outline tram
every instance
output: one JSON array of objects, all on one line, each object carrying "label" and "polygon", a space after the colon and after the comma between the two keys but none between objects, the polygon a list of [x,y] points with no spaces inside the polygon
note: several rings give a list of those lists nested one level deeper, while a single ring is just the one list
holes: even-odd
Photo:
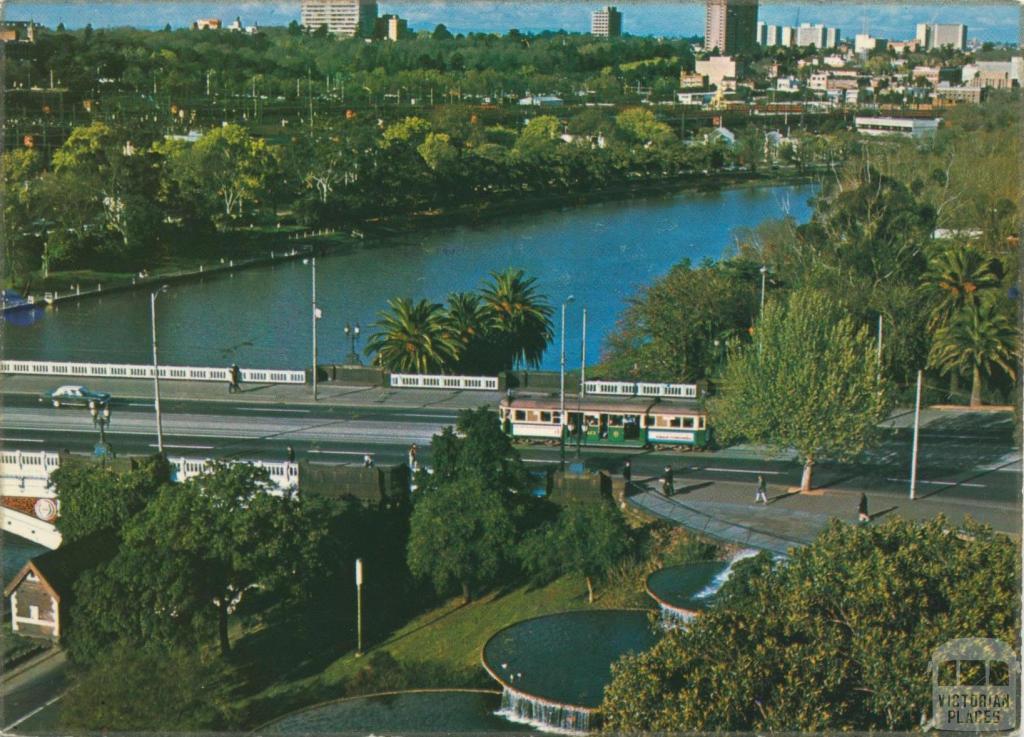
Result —
[{"label": "tram", "polygon": [[505,398],[500,402],[499,415],[505,433],[514,439],[544,441],[559,440],[561,431],[565,433],[565,442],[569,444],[641,447],[662,445],[704,448],[710,439],[706,413],[695,400],[679,400],[654,397],[589,397],[566,399],[566,424],[562,427],[559,398]]}]

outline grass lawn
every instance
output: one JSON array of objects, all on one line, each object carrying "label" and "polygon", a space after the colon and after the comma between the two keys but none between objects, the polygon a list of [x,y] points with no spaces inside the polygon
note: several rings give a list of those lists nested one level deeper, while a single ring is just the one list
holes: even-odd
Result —
[{"label": "grass lawn", "polygon": [[[364,656],[359,658],[350,650],[330,662],[317,673],[281,678],[235,704],[246,726],[252,727],[300,707],[352,693],[367,683],[366,670],[375,653],[386,651],[409,673],[401,687],[493,686],[480,664],[481,649],[487,640],[500,629],[518,621],[545,614],[588,607],[584,580],[577,576],[565,576],[543,587],[521,586],[503,591],[492,592],[465,606],[458,597],[411,620],[380,643],[369,643]],[[594,608],[603,607],[600,589]]]}]

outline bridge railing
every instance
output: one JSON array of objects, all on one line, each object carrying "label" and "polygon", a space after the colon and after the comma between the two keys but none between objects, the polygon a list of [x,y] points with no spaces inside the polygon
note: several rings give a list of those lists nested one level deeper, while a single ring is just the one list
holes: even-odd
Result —
[{"label": "bridge railing", "polygon": [[[154,374],[153,365],[106,364],[75,362],[57,362],[22,360],[5,360],[0,363],[0,371],[4,374],[43,375],[66,377],[95,377],[152,379]],[[228,367],[159,366],[160,379],[175,380],[228,382],[230,377]],[[305,371],[266,369],[249,369],[241,368],[241,378],[242,382],[261,383],[303,384],[307,381]]]},{"label": "bridge railing", "polygon": [[645,382],[631,382],[594,380],[585,382],[584,386],[586,394],[624,396],[694,398],[698,397],[698,387],[694,384],[664,384]]},{"label": "bridge railing", "polygon": [[425,388],[497,391],[499,386],[497,377],[435,375],[409,374],[398,374],[392,373],[390,377],[390,386],[398,388]]},{"label": "bridge railing", "polygon": [[7,476],[15,476],[23,478],[36,478],[47,479],[50,472],[60,466],[60,457],[58,453],[45,451],[26,452],[14,450],[0,452],[0,475]]},{"label": "bridge railing", "polygon": [[[298,487],[299,479],[299,468],[297,463],[291,462],[271,462],[256,460],[237,460],[230,463],[247,463],[267,470],[272,483],[282,490]],[[180,482],[207,472],[211,468],[213,461],[209,459],[200,459],[180,457],[169,457],[168,461],[172,468],[172,481]]]}]

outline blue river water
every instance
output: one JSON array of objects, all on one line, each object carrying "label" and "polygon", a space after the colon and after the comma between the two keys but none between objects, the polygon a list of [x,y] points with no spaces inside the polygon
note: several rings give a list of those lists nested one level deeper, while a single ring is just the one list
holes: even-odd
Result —
[{"label": "blue river water", "polygon": [[[587,307],[587,363],[598,361],[605,340],[631,298],[681,260],[720,259],[737,229],[789,214],[802,223],[811,216],[808,201],[817,189],[814,185],[737,187],[713,192],[692,191],[508,217],[476,227],[464,226],[363,245],[354,250],[318,259],[318,302],[324,312],[319,328],[320,362],[342,362],[351,349],[343,330],[346,323],[359,323],[363,329],[360,349],[387,300],[399,296],[443,301],[450,292],[476,289],[490,272],[516,267],[537,278],[537,286],[554,308],[556,339],[543,358],[543,369],[558,369],[558,305],[571,294],[575,298],[567,310],[567,365],[576,368],[581,360],[581,307]],[[156,302],[161,363],[168,365],[223,366],[235,362],[244,367],[299,369],[311,365],[310,267],[297,260],[276,265],[239,271],[231,275],[175,285]],[[151,362],[149,293],[128,291],[50,309],[34,325],[6,325],[4,358],[130,363]]]}]

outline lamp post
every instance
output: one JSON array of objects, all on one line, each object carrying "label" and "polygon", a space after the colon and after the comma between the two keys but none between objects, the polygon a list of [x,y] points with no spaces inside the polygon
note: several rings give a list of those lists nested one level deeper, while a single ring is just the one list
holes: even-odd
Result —
[{"label": "lamp post", "polygon": [[355,564],[355,578],[357,593],[357,645],[356,656],[360,657],[363,653],[362,620],[362,597],[363,575],[362,559],[356,559]]},{"label": "lamp post", "polygon": [[582,310],[581,353],[581,370],[579,382],[578,401],[577,406],[576,447],[576,455],[578,460],[581,454],[581,444],[583,427],[582,416],[582,401],[585,394],[586,368],[586,343],[587,321],[587,310],[584,306]]},{"label": "lamp post", "polygon": [[917,471],[919,440],[920,416],[920,408],[922,385],[922,378],[923,372],[919,370],[917,376],[913,438],[909,497],[912,501],[916,499]]},{"label": "lamp post", "polygon": [[764,265],[760,268],[761,278],[761,284],[760,307],[760,313],[763,314],[765,298],[766,280],[766,275],[768,270],[766,265]]},{"label": "lamp post", "polygon": [[322,316],[322,312],[317,305],[316,286],[317,286],[316,273],[316,259],[314,255],[311,260],[312,296],[312,377],[313,399],[317,401],[318,383],[318,354],[317,331],[317,322]]},{"label": "lamp post", "polygon": [[348,324],[344,325],[344,334],[349,337],[351,344],[351,351],[348,357],[347,361],[349,365],[361,365],[361,361],[356,350],[356,344],[361,331],[359,323],[357,321],[353,327]]},{"label": "lamp post", "polygon": [[94,426],[98,427],[100,432],[100,441],[94,448],[94,454],[101,457],[109,455],[112,455],[112,447],[106,442],[105,431],[107,426],[109,426],[111,414],[109,404],[105,403],[101,407],[95,402],[89,402],[89,410],[93,420]]},{"label": "lamp post", "polygon": [[565,334],[566,308],[568,304],[574,300],[574,295],[569,295],[563,302],[561,306],[560,377],[560,459],[561,469],[564,470],[565,464],[565,436],[564,436],[566,424],[565,411],[565,365],[566,361],[565,346]]},{"label": "lamp post", "polygon": [[165,284],[151,294],[151,328],[154,386],[154,403],[156,419],[157,441],[158,453],[162,455],[164,451],[162,428],[162,420],[160,400],[158,350],[155,310],[156,300],[159,295],[167,291],[169,285]]}]

